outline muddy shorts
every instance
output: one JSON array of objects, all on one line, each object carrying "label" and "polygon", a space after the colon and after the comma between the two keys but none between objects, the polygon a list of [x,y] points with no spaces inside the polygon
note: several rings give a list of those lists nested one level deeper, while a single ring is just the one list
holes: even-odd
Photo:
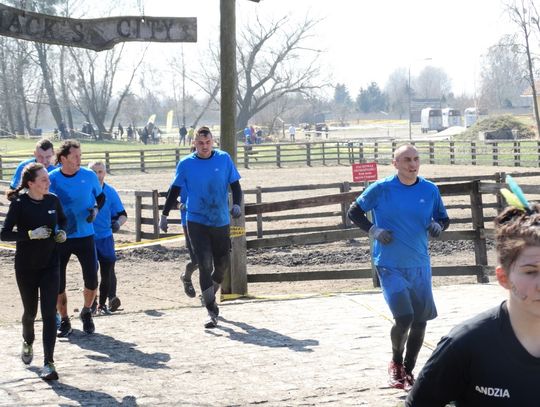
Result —
[{"label": "muddy shorts", "polygon": [[385,300],[395,318],[407,315],[413,315],[413,322],[424,322],[436,318],[437,312],[433,297],[431,279],[431,267],[398,268],[394,267],[377,266],[377,270]]}]

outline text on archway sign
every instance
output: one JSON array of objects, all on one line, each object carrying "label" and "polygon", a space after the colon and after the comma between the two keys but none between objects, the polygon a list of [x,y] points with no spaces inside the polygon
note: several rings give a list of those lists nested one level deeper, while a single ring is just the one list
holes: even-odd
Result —
[{"label": "text on archway sign", "polygon": [[376,181],[378,179],[377,168],[377,162],[369,162],[367,163],[356,163],[352,164],[353,183],[354,182]]},{"label": "text on archway sign", "polygon": [[154,17],[126,16],[91,19],[73,19],[31,12],[7,6],[0,4],[0,35],[32,41],[86,48],[98,51],[110,49],[117,43],[130,41],[151,42],[197,42],[197,19],[193,17]]}]

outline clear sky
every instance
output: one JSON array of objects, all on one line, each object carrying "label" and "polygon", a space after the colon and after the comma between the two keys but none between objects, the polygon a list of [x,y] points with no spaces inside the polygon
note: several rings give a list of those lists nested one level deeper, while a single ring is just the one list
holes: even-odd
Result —
[{"label": "clear sky", "polygon": [[[254,22],[253,16],[257,13],[263,20],[289,15],[293,24],[307,16],[324,19],[317,27],[314,44],[318,49],[326,50],[324,57],[324,69],[334,82],[345,83],[353,97],[363,87],[374,81],[383,87],[390,73],[399,67],[410,68],[413,77],[427,64],[443,68],[451,78],[454,92],[458,95],[465,93],[473,95],[481,69],[481,56],[504,35],[514,31],[514,26],[509,22],[501,0],[408,0],[261,0],[259,4],[248,0],[236,0],[237,10],[237,31]],[[139,14],[143,7],[146,15],[169,15],[181,17],[198,17],[198,44],[184,44],[185,55],[196,52],[210,41],[219,41],[219,0],[129,0],[124,10],[124,14]],[[429,57],[431,61],[422,61]]]}]

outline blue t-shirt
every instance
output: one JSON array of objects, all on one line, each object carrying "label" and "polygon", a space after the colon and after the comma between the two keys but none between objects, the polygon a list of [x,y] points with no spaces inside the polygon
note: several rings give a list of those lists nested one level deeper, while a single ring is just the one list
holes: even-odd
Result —
[{"label": "blue t-shirt", "polygon": [[[15,189],[18,187],[21,180],[22,172],[25,166],[31,163],[33,163],[37,162],[35,158],[32,158],[25,160],[18,164],[15,171],[11,181],[10,186],[11,189]],[[54,165],[50,165],[46,168],[49,173],[55,169],[58,168]]]},{"label": "blue t-shirt", "polygon": [[92,170],[82,167],[73,176],[67,176],[62,173],[60,168],[53,170],[49,175],[51,183],[49,190],[58,196],[63,206],[67,221],[66,233],[68,238],[75,238],[86,237],[94,234],[94,230],[93,223],[88,223],[86,219],[90,215],[89,209],[96,205],[96,197],[101,194],[102,190],[97,176]]},{"label": "blue t-shirt", "polygon": [[189,154],[178,163],[175,177],[172,184],[186,190],[187,194],[186,208],[187,212],[187,221],[218,227],[228,225],[230,221],[228,203],[228,185],[239,180],[240,176],[229,154],[218,149],[214,149],[211,157],[207,159],[198,158],[196,153]]},{"label": "blue t-shirt", "polygon": [[125,210],[117,191],[109,185],[104,183],[102,189],[106,199],[104,205],[100,210],[94,222],[95,240],[106,238],[112,235],[111,223],[113,218],[117,218],[119,213],[125,212]]},{"label": "blue t-shirt", "polygon": [[374,224],[378,227],[392,231],[393,241],[385,246],[375,239],[374,243],[373,258],[375,265],[390,267],[429,267],[430,263],[428,251],[428,234],[427,229],[432,220],[436,221],[449,218],[436,185],[418,176],[418,182],[409,186],[401,183],[396,174],[371,184],[355,201],[365,212],[372,211]]}]

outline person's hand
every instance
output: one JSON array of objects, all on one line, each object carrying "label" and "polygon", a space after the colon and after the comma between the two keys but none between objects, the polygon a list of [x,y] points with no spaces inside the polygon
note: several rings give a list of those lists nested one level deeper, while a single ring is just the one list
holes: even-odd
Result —
[{"label": "person's hand", "polygon": [[119,231],[121,226],[120,225],[118,221],[116,220],[111,223],[111,228],[113,233],[115,233]]},{"label": "person's hand", "polygon": [[393,239],[392,233],[393,232],[388,230],[380,228],[374,225],[369,229],[368,235],[373,238],[377,240],[383,244],[383,245],[391,243]]},{"label": "person's hand", "polygon": [[66,233],[64,230],[58,229],[54,236],[54,238],[55,242],[59,243],[63,243],[66,241],[67,237]]},{"label": "person's hand", "polygon": [[230,211],[233,218],[238,218],[240,217],[242,213],[240,205],[234,204],[231,209],[231,211]]},{"label": "person's hand", "polygon": [[32,230],[28,230],[28,235],[31,240],[42,239],[46,239],[50,237],[51,235],[51,228],[50,228],[46,226],[42,226]]},{"label": "person's hand", "polygon": [[159,227],[162,231],[166,233],[168,230],[168,223],[167,216],[163,215],[161,215],[159,223]]},{"label": "person's hand", "polygon": [[90,223],[94,222],[95,218],[96,219],[98,212],[98,207],[88,208],[89,214],[86,219],[87,222]]},{"label": "person's hand", "polygon": [[435,238],[439,237],[442,232],[442,226],[437,222],[433,220],[432,221],[428,227],[428,229],[427,229],[430,236]]}]

